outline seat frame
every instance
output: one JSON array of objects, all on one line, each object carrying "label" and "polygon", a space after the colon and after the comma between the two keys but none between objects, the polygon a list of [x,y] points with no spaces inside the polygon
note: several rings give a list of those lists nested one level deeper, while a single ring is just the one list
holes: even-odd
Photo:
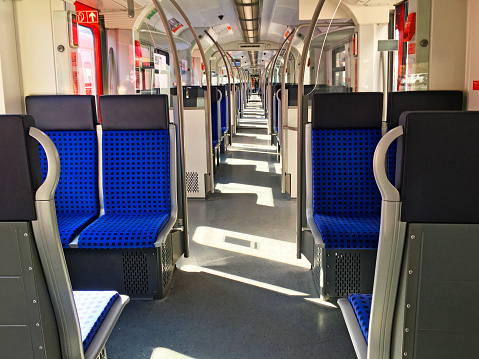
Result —
[{"label": "seat frame", "polygon": [[[176,262],[184,252],[181,232],[174,227],[177,221],[178,206],[176,186],[170,185],[170,192],[171,210],[170,218],[159,234],[154,244],[154,248],[97,249],[83,248],[78,248],[78,240],[71,241],[70,248],[64,248],[65,255],[69,268],[72,285],[75,290],[115,290],[121,293],[125,293],[133,299],[160,299],[165,297],[170,287]],[[176,130],[175,125],[169,124],[170,150],[170,183],[177,184],[177,177]],[[102,171],[99,171],[100,215],[104,214],[103,199],[103,190]],[[98,130],[99,166],[102,167],[102,131]]]},{"label": "seat frame", "polygon": [[[306,217],[311,233],[310,239],[314,248],[312,261],[313,277],[315,286],[318,293],[323,300],[328,300],[331,298],[346,296],[351,293],[371,293],[373,286],[377,249],[356,249],[326,248],[320,232],[315,223],[313,217],[312,149],[312,126],[310,122],[305,128],[305,138],[306,184]],[[355,267],[360,269],[354,270]],[[354,263],[353,267],[350,263]]]},{"label": "seat frame", "polygon": [[[124,295],[116,300],[84,355],[78,319],[72,293],[67,266],[64,258],[56,220],[56,209],[54,199],[55,190],[58,183],[60,172],[60,162],[58,153],[53,143],[47,135],[35,128],[30,128],[30,135],[39,141],[45,151],[48,162],[48,174],[42,186],[37,190],[35,203],[38,219],[32,222],[33,231],[43,268],[47,267],[45,275],[50,294],[57,319],[58,328],[62,345],[62,354],[68,358],[98,358],[104,349],[106,342],[125,305],[129,302],[129,297]],[[79,341],[80,351],[77,347]]]}]

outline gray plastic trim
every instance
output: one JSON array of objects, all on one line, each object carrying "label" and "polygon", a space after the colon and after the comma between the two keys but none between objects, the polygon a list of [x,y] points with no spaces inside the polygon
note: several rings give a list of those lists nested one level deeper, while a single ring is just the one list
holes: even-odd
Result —
[{"label": "gray plastic trim", "polygon": [[175,125],[171,124],[169,125],[170,147],[170,192],[171,206],[170,218],[164,227],[160,232],[154,244],[155,247],[161,247],[168,235],[176,223],[178,214],[177,191],[176,185],[177,183],[177,169],[176,136],[176,129]]},{"label": "gray plastic trim", "polygon": [[406,230],[406,224],[400,221],[401,204],[399,191],[389,182],[386,173],[386,154],[389,146],[395,139],[403,134],[403,127],[397,127],[386,134],[379,142],[374,155],[373,164],[374,175],[382,197],[381,221],[372,300],[368,342],[368,358],[381,359],[389,359],[391,352],[392,331],[403,255]]},{"label": "gray plastic trim", "polygon": [[106,343],[117,321],[125,306],[129,303],[130,299],[129,297],[124,295],[120,295],[120,297],[115,301],[94,337],[87,350],[85,353],[85,359],[96,359],[105,346]]},{"label": "gray plastic trim", "polygon": [[99,203],[100,209],[99,216],[102,216],[105,212],[104,206],[103,183],[103,159],[102,140],[103,142],[102,134],[103,130],[101,125],[96,125],[97,139],[97,143],[98,147],[97,151],[98,165],[98,187]]},{"label": "gray plastic trim", "polygon": [[347,298],[340,298],[337,302],[341,310],[349,333],[358,359],[367,359],[367,352],[368,346],[365,340],[358,321],[351,305]]},{"label": "gray plastic trim", "polygon": [[34,127],[31,127],[29,131],[30,136],[36,139],[41,144],[45,151],[48,164],[48,170],[46,178],[42,185],[37,190],[35,199],[38,201],[45,201],[54,200],[55,191],[60,177],[60,160],[58,152],[53,142],[45,133]]},{"label": "gray plastic trim", "polygon": [[400,195],[396,188],[388,180],[386,172],[386,157],[387,151],[391,143],[397,138],[403,134],[403,130],[402,126],[398,126],[385,134],[379,142],[376,148],[373,159],[373,168],[375,179],[384,202],[385,201],[391,201],[396,202],[400,200]]},{"label": "gray plastic trim", "polygon": [[312,126],[309,122],[305,127],[305,152],[306,174],[306,216],[308,225],[311,230],[316,245],[324,246],[324,242],[315,222],[314,223],[313,215],[312,200],[313,196],[312,183]]},{"label": "gray plastic trim", "polygon": [[55,205],[54,200],[50,200],[36,201],[37,220],[32,222],[33,229],[35,240],[45,276],[57,323],[63,358],[80,359],[84,358],[83,348],[79,323],[76,309],[72,294],[72,289],[60,239],[58,230]]}]

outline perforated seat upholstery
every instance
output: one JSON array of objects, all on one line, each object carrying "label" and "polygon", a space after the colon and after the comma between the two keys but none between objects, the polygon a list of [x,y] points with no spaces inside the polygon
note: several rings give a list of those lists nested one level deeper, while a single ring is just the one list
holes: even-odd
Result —
[{"label": "perforated seat upholstery", "polygon": [[96,221],[82,232],[79,241],[79,248],[149,248],[153,247],[157,237],[169,218],[169,214],[133,214],[123,213],[115,214],[109,213],[102,216]]},{"label": "perforated seat upholstery", "polygon": [[221,89],[223,96],[220,105],[221,120],[221,124],[222,134],[228,129],[227,116],[227,102],[225,92],[226,94],[226,87],[221,88]]},{"label": "perforated seat upholstery", "polygon": [[381,137],[380,129],[312,129],[313,218],[321,234],[326,248],[366,248],[377,249],[381,204],[380,194],[375,183],[372,165],[374,150]]},{"label": "perforated seat upholstery", "polygon": [[[96,132],[92,131],[45,131],[58,149],[61,162],[61,173],[55,196],[56,211],[60,237],[63,247],[68,248],[70,243],[81,231],[98,217],[99,213],[97,177],[97,151]],[[40,145],[40,154],[43,180],[48,172],[46,156],[43,149]]]},{"label": "perforated seat upholstery", "polygon": [[218,117],[217,112],[218,114],[217,107],[217,102],[213,100],[211,107],[212,128],[212,135],[213,147],[215,147],[218,142]]},{"label": "perforated seat upholstery", "polygon": [[119,297],[118,293],[114,291],[73,291],[73,296],[78,316],[80,326],[81,336],[84,351],[86,351],[100,327],[112,306]]},{"label": "perforated seat upholstery", "polygon": [[169,163],[170,159],[169,140],[169,132],[165,130],[139,131],[103,131],[103,161],[105,214],[83,231],[80,236],[78,242],[79,248],[89,247],[100,248],[140,248],[153,247],[159,233],[170,217],[170,174]]},{"label": "perforated seat upholstery", "polygon": [[[37,126],[48,135],[55,145],[59,153],[61,165],[60,178],[55,194],[55,201],[58,226],[62,246],[67,249],[70,243],[81,231],[98,217],[99,213],[97,149],[97,137],[95,129],[96,115],[94,96],[72,96],[64,95],[62,96],[30,96],[26,98],[27,111],[35,117]],[[45,179],[48,171],[46,158],[43,148],[39,146],[43,180]]]},{"label": "perforated seat upholstery", "polygon": [[378,240],[380,225],[380,215],[370,216],[358,216],[352,217],[333,215],[324,215],[316,214],[312,216],[322,236],[326,248],[353,248],[376,249],[378,245]]},{"label": "perforated seat upholstery", "polygon": [[364,337],[367,344],[368,340],[369,327],[371,308],[372,298],[372,294],[349,294],[348,299],[351,304],[359,324]]}]

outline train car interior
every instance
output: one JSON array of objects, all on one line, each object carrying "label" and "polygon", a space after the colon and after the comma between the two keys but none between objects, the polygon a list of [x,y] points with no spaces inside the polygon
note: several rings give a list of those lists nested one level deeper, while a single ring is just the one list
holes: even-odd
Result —
[{"label": "train car interior", "polygon": [[423,359],[478,358],[479,314],[475,307],[479,286],[479,194],[479,73],[478,0],[0,0],[0,359],[125,359],[294,358]]}]

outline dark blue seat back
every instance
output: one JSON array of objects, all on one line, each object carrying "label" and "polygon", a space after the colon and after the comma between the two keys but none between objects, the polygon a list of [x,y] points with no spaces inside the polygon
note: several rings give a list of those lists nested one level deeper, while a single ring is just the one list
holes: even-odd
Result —
[{"label": "dark blue seat back", "polygon": [[155,214],[162,213],[170,213],[171,208],[170,197],[170,153],[169,118],[166,95],[155,95],[147,96],[125,95],[123,96],[101,96],[100,101],[103,132],[103,186],[105,209],[105,213]]},{"label": "dark blue seat back", "polygon": [[[393,92],[388,94],[388,111],[387,116],[388,126],[389,130],[398,126],[401,114],[407,111],[461,111],[463,106],[463,93],[460,91],[410,91],[408,92]],[[390,147],[388,151],[388,177],[392,184],[396,184],[396,152],[397,140]]]},{"label": "dark blue seat back", "polygon": [[[55,201],[61,239],[63,244],[66,248],[76,235],[99,215],[97,134],[95,130],[96,124],[95,96],[55,95],[46,96],[27,96],[26,101],[27,112],[35,118],[36,126],[47,134],[54,143],[58,150],[61,162],[61,171],[60,178],[55,195]],[[40,154],[43,178],[45,178],[48,170],[46,157],[43,149],[40,145]]]},{"label": "dark blue seat back", "polygon": [[421,113],[406,113],[401,116],[400,124],[404,126],[404,136],[398,140],[398,157],[402,158],[402,166],[398,174],[402,201],[401,221],[411,223],[447,223],[458,224],[479,223],[478,201],[479,197],[479,188],[475,180],[479,174],[479,127],[479,112],[462,112],[452,113],[425,112]]},{"label": "dark blue seat back", "polygon": [[220,87],[221,86],[212,86],[211,89],[211,108],[212,130],[212,136],[213,146],[215,146],[218,142],[219,138],[218,133],[218,102],[219,96],[218,91]]},{"label": "dark blue seat back", "polygon": [[223,85],[222,86],[218,86],[218,88],[221,92],[222,94],[222,98],[220,107],[221,119],[221,127],[225,129],[225,131],[229,128],[227,112],[228,101],[227,100],[227,90],[228,92],[227,86]]},{"label": "dark blue seat back", "polygon": [[[36,140],[27,135],[30,127],[35,127],[34,119],[30,116],[12,115],[0,115],[0,121],[2,130],[0,133],[0,222],[7,222],[29,221],[37,219],[35,210],[34,195],[36,191],[42,182],[38,156],[38,145]],[[12,161],[13,156],[16,160]]]}]

